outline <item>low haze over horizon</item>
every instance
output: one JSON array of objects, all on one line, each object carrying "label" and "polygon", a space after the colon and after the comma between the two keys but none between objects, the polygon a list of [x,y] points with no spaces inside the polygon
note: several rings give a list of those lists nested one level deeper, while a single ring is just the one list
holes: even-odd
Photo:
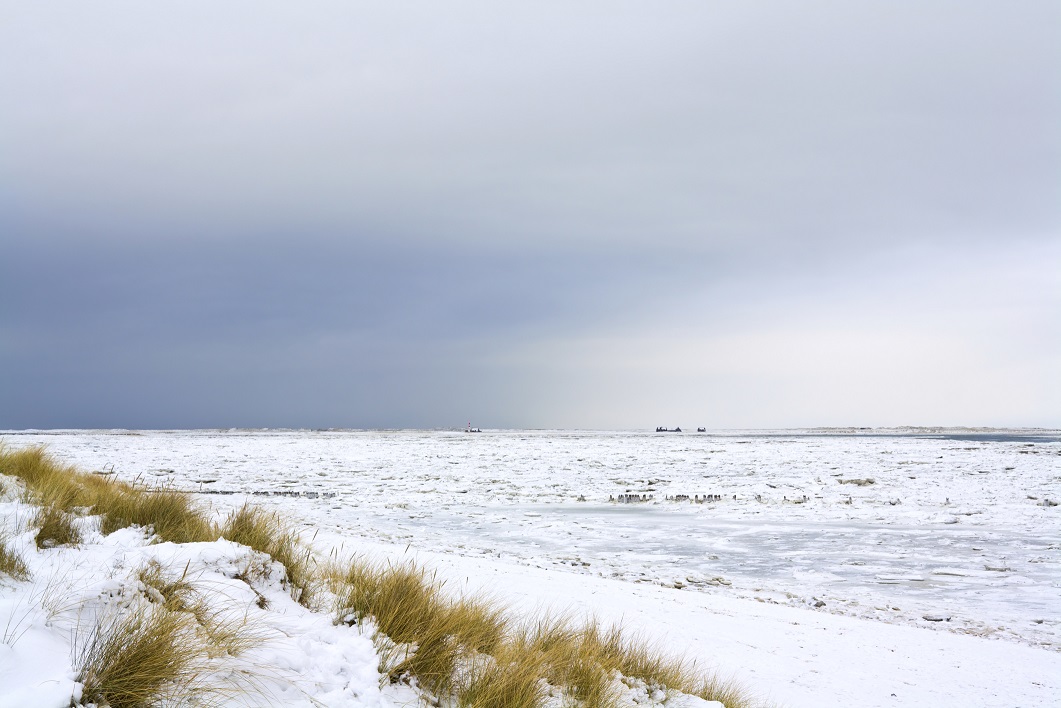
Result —
[{"label": "low haze over horizon", "polygon": [[832,426],[1061,426],[1061,5],[1055,2],[776,2],[560,3],[165,2],[3,3],[0,49],[0,428],[444,428],[455,427],[628,429],[680,424],[720,429]]}]

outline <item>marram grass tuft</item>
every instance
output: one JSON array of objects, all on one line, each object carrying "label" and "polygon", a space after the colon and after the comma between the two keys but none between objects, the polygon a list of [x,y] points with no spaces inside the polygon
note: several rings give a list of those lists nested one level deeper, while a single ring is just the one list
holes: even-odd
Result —
[{"label": "marram grass tuft", "polygon": [[389,681],[413,680],[437,697],[453,697],[459,706],[470,708],[535,708],[542,706],[551,688],[560,691],[565,703],[583,708],[615,708],[619,701],[617,679],[634,679],[664,691],[679,691],[722,702],[728,708],[747,708],[754,704],[742,687],[713,675],[701,675],[689,661],[669,654],[638,635],[626,636],[620,626],[603,627],[594,619],[581,623],[566,615],[547,615],[514,624],[505,608],[494,601],[478,597],[451,599],[443,592],[444,583],[416,564],[385,564],[354,560],[345,565],[332,564],[323,571],[336,599],[336,622],[370,624],[376,633],[375,641],[382,658],[381,671]]},{"label": "marram grass tuft", "polygon": [[38,511],[33,521],[33,525],[39,528],[34,538],[37,548],[51,548],[57,546],[76,546],[81,543],[82,537],[70,513],[53,506],[42,506]]},{"label": "marram grass tuft", "polygon": [[6,575],[18,581],[28,580],[30,575],[28,568],[24,560],[20,554],[8,546],[6,538],[0,533],[0,574]]},{"label": "marram grass tuft", "polygon": [[247,504],[230,514],[221,527],[218,535],[228,540],[245,545],[270,556],[286,568],[286,582],[293,598],[306,607],[312,606],[319,581],[315,569],[315,563],[310,550],[300,543],[296,532],[276,513],[271,514],[259,508]]}]

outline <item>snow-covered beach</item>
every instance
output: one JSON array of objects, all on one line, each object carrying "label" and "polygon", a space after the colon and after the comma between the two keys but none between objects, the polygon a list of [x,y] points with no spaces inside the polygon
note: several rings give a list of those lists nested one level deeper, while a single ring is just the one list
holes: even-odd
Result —
[{"label": "snow-covered beach", "polygon": [[422,2],[46,1],[5,3],[0,40],[0,708],[810,708],[1061,707],[1061,1],[1019,2]]},{"label": "snow-covered beach", "polygon": [[317,550],[421,560],[457,588],[486,591],[521,609],[552,608],[616,619],[741,681],[768,700],[784,706],[871,705],[1051,705],[1061,691],[1061,519],[1061,444],[1057,430],[1011,431],[910,429],[681,433],[526,431],[93,431],[10,431],[2,439],[12,448],[41,444],[62,461],[122,479],[164,483],[193,493],[222,514],[250,499],[303,525]]}]

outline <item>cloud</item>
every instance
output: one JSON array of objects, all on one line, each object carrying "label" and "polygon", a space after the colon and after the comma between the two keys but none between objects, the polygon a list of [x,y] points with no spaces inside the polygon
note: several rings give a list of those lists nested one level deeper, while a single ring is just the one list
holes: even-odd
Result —
[{"label": "cloud", "polygon": [[954,251],[928,247],[836,260],[794,272],[752,272],[688,295],[673,308],[646,313],[590,332],[517,344],[496,363],[537,382],[541,395],[540,418],[575,427],[578,420],[595,419],[602,427],[705,426],[722,428],[836,425],[1056,425],[1061,386],[1053,374],[1061,360],[1061,279],[1056,265],[1061,259],[1058,244],[1018,243]]},{"label": "cloud", "polygon": [[[1061,348],[1054,328],[1009,328],[1025,312],[1057,322],[1057,289],[1049,267],[1022,281],[1013,249],[1043,263],[1057,262],[1061,98],[1051,80],[1061,55],[1053,30],[1061,20],[1057,3],[1029,2],[1002,10],[988,3],[942,2],[876,5],[757,3],[532,3],[320,3],[292,8],[280,3],[38,3],[10,8],[0,33],[0,228],[6,246],[0,268],[0,366],[20,376],[2,382],[9,405],[0,425],[438,425],[464,422],[470,411],[509,425],[635,425],[653,400],[660,415],[715,400],[720,425],[867,417],[882,420],[966,410],[1021,421],[1047,417],[1058,392],[1019,399],[1025,413],[1008,413],[1014,365],[1044,373]],[[974,407],[929,374],[969,350],[966,375],[992,383]],[[910,391],[885,407],[872,392]],[[856,359],[875,362],[861,385]],[[696,359],[692,383],[677,372]],[[921,318],[951,322],[934,333]],[[1011,342],[990,356],[991,340]]]},{"label": "cloud", "polygon": [[1052,36],[1059,12],[1050,3],[1024,4],[1021,12],[994,12],[987,6],[946,3],[847,8],[693,3],[670,8],[548,5],[501,8],[487,4],[415,5],[415,10],[343,3],[295,14],[279,5],[192,5],[110,6],[22,9],[6,27],[7,69],[0,77],[10,102],[3,115],[8,186],[29,208],[83,210],[120,225],[135,217],[154,226],[184,224],[182,231],[240,232],[282,223],[290,228],[348,230],[368,223],[408,242],[554,244],[574,241],[596,248],[651,239],[690,246],[788,240],[841,241],[938,235],[995,236],[1015,225],[1026,231],[1058,223],[1053,188],[1061,145],[1054,126],[1061,111],[1048,71],[1061,57]]}]

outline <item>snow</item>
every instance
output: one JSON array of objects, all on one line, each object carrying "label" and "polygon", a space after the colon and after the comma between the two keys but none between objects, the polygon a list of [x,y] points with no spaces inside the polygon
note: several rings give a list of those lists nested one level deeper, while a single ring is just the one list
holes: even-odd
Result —
[{"label": "snow", "polygon": [[[250,499],[302,523],[317,550],[421,560],[448,579],[447,587],[487,592],[527,612],[557,608],[617,621],[750,686],[763,698],[784,706],[1054,705],[1061,688],[1061,509],[1045,502],[1061,500],[1061,434],[1053,431],[913,430],[791,431],[662,434],[629,432],[485,431],[9,431],[2,438],[11,448],[44,443],[54,455],[81,468],[169,484],[193,492],[220,515]],[[150,558],[193,566],[198,575],[233,596],[276,635],[251,658],[276,670],[266,689],[289,705],[365,706],[415,705],[416,695],[402,685],[380,688],[372,644],[365,636],[297,606],[277,585],[268,612],[257,610],[230,576],[251,551],[233,544],[151,545],[137,532],[129,530],[88,540],[82,549],[35,549],[25,532],[17,538],[34,574],[33,586],[0,580],[0,627],[13,616],[24,632],[15,643],[0,644],[0,705],[66,703],[74,689],[69,637],[77,618],[27,609],[51,568],[63,568],[65,584],[87,599],[121,587],[131,569]],[[29,514],[11,495],[0,510],[9,521]],[[611,501],[624,494],[652,497],[636,504]]]},{"label": "snow", "polygon": [[[88,526],[82,547],[35,550],[32,530],[21,532],[11,544],[21,552],[32,573],[32,582],[0,581],[0,629],[6,625],[0,645],[0,708],[27,706],[66,708],[81,689],[75,681],[74,658],[84,645],[96,617],[113,616],[117,609],[146,601],[134,573],[152,560],[189,578],[197,589],[209,597],[211,609],[227,609],[236,619],[244,617],[254,633],[266,639],[260,646],[217,664],[218,681],[233,671],[251,672],[255,678],[241,683],[247,692],[224,705],[334,706],[338,708],[384,707],[413,704],[416,696],[407,686],[380,687],[376,653],[368,635],[344,626],[335,626],[328,614],[310,612],[293,601],[278,581],[283,572],[266,557],[243,546],[223,540],[211,543],[155,544],[137,529],[122,529],[105,538]],[[268,610],[257,606],[258,595],[235,576],[256,562],[270,571],[257,585],[268,601]],[[10,498],[0,505],[0,514],[9,529],[27,516],[27,508]]]}]

